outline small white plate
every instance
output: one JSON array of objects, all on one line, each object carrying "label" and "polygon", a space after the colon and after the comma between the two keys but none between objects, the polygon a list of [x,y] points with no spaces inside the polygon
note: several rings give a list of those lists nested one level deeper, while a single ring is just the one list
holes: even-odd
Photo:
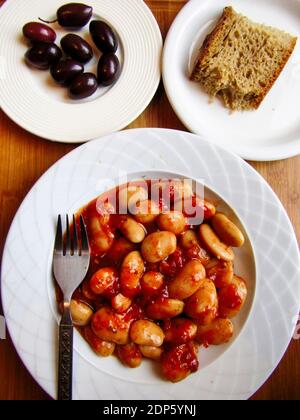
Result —
[{"label": "small white plate", "polygon": [[292,226],[284,209],[276,196],[265,181],[251,167],[238,157],[192,134],[172,130],[152,129],[139,129],[119,132],[81,146],[63,158],[47,171],[28,194],[16,215],[8,235],[3,256],[1,276],[2,287],[1,292],[7,325],[14,344],[25,365],[37,382],[52,396],[56,397],[57,377],[57,316],[51,267],[53,247],[57,214],[72,213],[98,195],[119,183],[126,182],[125,174],[130,179],[143,176],[152,177],[165,176],[165,171],[182,174],[201,181],[234,208],[251,240],[257,265],[256,294],[253,255],[249,240],[238,256],[236,263],[236,271],[247,279],[249,290],[249,298],[245,307],[236,320],[236,331],[241,334],[228,346],[212,347],[200,353],[200,370],[182,382],[174,384],[161,380],[152,362],[145,361],[140,368],[131,370],[123,366],[114,358],[103,359],[96,356],[79,334],[75,334],[74,383],[74,399],[166,399],[170,400],[211,399],[247,399],[259,388],[277,366],[290,341],[298,318],[300,299],[300,262],[298,246]]},{"label": "small white plate", "polygon": [[261,161],[282,159],[296,155],[300,153],[300,109],[299,105],[300,89],[300,41],[298,41],[295,50],[279,78],[257,111],[233,112],[227,110],[217,98],[212,104],[208,96],[203,92],[199,84],[188,80],[199,50],[206,36],[215,25],[225,6],[231,5],[239,12],[258,22],[264,23],[287,31],[296,36],[300,36],[300,1],[293,0],[190,0],[176,18],[168,34],[165,45],[163,60],[163,76],[165,88],[170,101],[178,116],[190,131],[201,135],[206,139],[238,154],[245,159]]},{"label": "small white plate", "polygon": [[[44,138],[61,142],[83,142],[124,128],[141,114],[154,96],[161,77],[161,63],[162,39],[159,27],[151,11],[142,0],[88,0],[87,4],[94,8],[92,19],[99,19],[107,21],[115,31],[119,39],[120,46],[118,52],[122,68],[119,80],[110,88],[100,88],[91,97],[78,101],[69,99],[66,89],[61,88],[52,80],[49,71],[34,70],[25,64],[24,55],[28,46],[22,35],[22,29],[25,23],[38,20],[38,16],[48,20],[55,19],[57,9],[63,4],[62,0],[29,0],[25,1],[9,0],[0,8],[0,106],[9,117],[25,129]],[[77,33],[88,41],[94,49],[94,58],[85,67],[85,71],[91,71],[95,74],[100,53],[94,45],[89,33],[89,24]],[[57,24],[51,24],[58,34],[56,43],[60,45],[60,40],[63,35],[74,31],[62,28]]]}]

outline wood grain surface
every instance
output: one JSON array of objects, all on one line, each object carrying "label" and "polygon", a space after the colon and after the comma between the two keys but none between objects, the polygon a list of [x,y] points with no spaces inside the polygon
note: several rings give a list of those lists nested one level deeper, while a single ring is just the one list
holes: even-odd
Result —
[{"label": "wood grain surface", "polygon": [[[25,131],[10,120],[4,113],[0,110],[0,210],[1,214],[0,235],[0,251],[2,256],[3,245],[10,225],[16,211],[27,193],[35,181],[55,162],[75,147],[71,145],[57,144],[43,140]],[[300,236],[300,156],[288,160],[268,163],[250,163],[269,183],[277,194],[288,212],[299,240]],[[9,338],[0,342],[0,399],[9,399],[18,400],[23,399],[44,400],[49,398],[39,387],[28,373],[19,358]],[[293,340],[283,359],[271,377],[252,398],[257,400],[276,399],[300,399],[300,341]],[[174,113],[167,99],[162,84],[158,90],[150,105],[146,110],[129,128],[146,127],[159,127],[186,130]],[[184,5],[186,1],[176,0],[165,1],[155,0],[145,1],[151,8],[158,21],[164,38],[177,13]]]}]

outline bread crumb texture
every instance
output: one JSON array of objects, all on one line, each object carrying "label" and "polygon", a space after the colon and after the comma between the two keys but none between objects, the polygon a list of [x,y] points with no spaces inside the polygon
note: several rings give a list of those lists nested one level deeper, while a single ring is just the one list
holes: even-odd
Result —
[{"label": "bread crumb texture", "polygon": [[191,79],[201,84],[206,92],[213,98],[217,96],[223,100],[225,106],[233,110],[251,110],[258,108],[280,74],[292,53],[298,39],[281,30],[252,22],[246,17],[234,11],[233,7],[226,7],[214,30],[206,38],[202,46],[192,74]]}]

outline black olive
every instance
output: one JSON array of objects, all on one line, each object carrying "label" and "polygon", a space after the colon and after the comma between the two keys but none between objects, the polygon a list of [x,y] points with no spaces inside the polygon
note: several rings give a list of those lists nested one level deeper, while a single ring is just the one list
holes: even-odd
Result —
[{"label": "black olive", "polygon": [[95,44],[100,51],[104,53],[113,53],[117,51],[118,45],[118,41],[116,35],[110,26],[106,23],[98,20],[99,21],[95,20],[91,22],[89,27],[92,38]]},{"label": "black olive", "polygon": [[60,49],[56,44],[52,43],[36,43],[33,47],[26,52],[25,57],[26,62],[30,65],[39,69],[45,70],[50,68],[50,66],[58,62],[62,58],[62,53]]},{"label": "black olive", "polygon": [[84,72],[84,66],[79,62],[72,59],[64,59],[53,65],[50,70],[52,76],[55,81],[60,84],[64,86],[69,86],[75,78]]},{"label": "black olive", "polygon": [[71,85],[69,91],[71,98],[76,99],[82,99],[90,96],[97,90],[98,86],[98,84],[97,79],[95,75],[91,73],[83,73],[74,80]]},{"label": "black olive", "polygon": [[80,28],[84,26],[88,23],[92,16],[93,8],[84,4],[78,3],[70,3],[65,5],[64,5],[58,9],[57,14],[57,18],[58,22],[61,26],[66,27]]},{"label": "black olive", "polygon": [[56,39],[56,34],[54,30],[48,26],[42,23],[36,22],[30,22],[23,26],[23,33],[26,38],[32,42],[39,42],[54,43]]},{"label": "black olive", "polygon": [[120,68],[120,64],[118,58],[115,54],[111,53],[110,54],[106,54],[101,57],[98,64],[98,83],[103,85],[104,86],[108,86],[112,84],[118,79]]},{"label": "black olive", "polygon": [[93,56],[93,52],[91,47],[84,39],[79,36],[75,34],[68,34],[61,39],[61,46],[64,52],[71,57],[76,60],[82,63],[86,63],[91,60]]}]

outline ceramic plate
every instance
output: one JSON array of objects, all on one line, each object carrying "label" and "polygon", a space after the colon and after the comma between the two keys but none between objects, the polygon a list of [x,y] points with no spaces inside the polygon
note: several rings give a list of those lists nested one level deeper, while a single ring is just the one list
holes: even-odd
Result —
[{"label": "ceramic plate", "polygon": [[141,368],[131,370],[124,367],[114,358],[106,359],[97,358],[79,335],[75,334],[74,395],[75,399],[181,399],[247,399],[262,385],[278,364],[290,341],[296,324],[300,301],[300,261],[297,243],[292,226],[282,205],[267,183],[247,164],[240,158],[192,134],[170,130],[154,129],[140,129],[116,133],[81,146],[56,163],[36,184],[25,199],[15,217],[6,242],[2,264],[2,298],[8,328],[15,346],[26,367],[39,384],[52,396],[56,397],[57,363],[57,316],[51,271],[52,255],[57,214],[71,213],[117,183],[126,182],[126,173],[131,178],[149,176],[150,170],[154,178],[167,171],[185,175],[203,182],[234,209],[251,240],[257,266],[256,295],[254,300],[255,278],[252,249],[249,244],[236,268],[248,278],[250,297],[237,326],[240,333],[230,346],[205,350],[200,355],[201,369],[181,383],[171,384],[160,379],[151,363],[143,363]]},{"label": "ceramic plate", "polygon": [[[101,19],[107,21],[114,29],[119,39],[120,46],[118,53],[122,67],[121,77],[111,88],[99,88],[96,93],[89,98],[77,102],[68,98],[67,90],[55,84],[48,71],[33,70],[24,63],[24,54],[28,47],[22,35],[22,28],[28,21],[37,21],[39,17],[50,20],[55,18],[56,11],[64,2],[60,0],[26,0],[28,1],[9,0],[0,8],[0,105],[10,118],[27,130],[35,134],[48,139],[63,142],[82,142],[122,129],[134,120],[146,108],[153,96],[160,81],[162,41],[160,30],[155,19],[150,10],[142,0],[90,0],[86,3],[94,8],[93,19]],[[93,60],[85,66],[85,71],[96,73],[99,54],[95,46]],[[57,32],[57,44],[63,35],[72,31],[63,30],[58,24],[51,25]],[[87,25],[79,34],[92,44]]]},{"label": "ceramic plate", "polygon": [[163,61],[163,76],[165,88],[170,101],[177,114],[184,124],[193,132],[201,135],[208,140],[238,154],[245,159],[262,161],[287,158],[300,153],[300,109],[298,105],[300,93],[300,63],[299,59],[300,47],[299,40],[291,57],[279,78],[257,111],[233,112],[232,114],[217,98],[212,104],[209,98],[202,90],[199,84],[188,80],[199,50],[206,36],[213,29],[225,6],[231,5],[239,12],[258,22],[274,26],[284,30],[296,36],[300,36],[300,4],[298,0],[190,0],[176,18],[168,34],[165,45]]}]

